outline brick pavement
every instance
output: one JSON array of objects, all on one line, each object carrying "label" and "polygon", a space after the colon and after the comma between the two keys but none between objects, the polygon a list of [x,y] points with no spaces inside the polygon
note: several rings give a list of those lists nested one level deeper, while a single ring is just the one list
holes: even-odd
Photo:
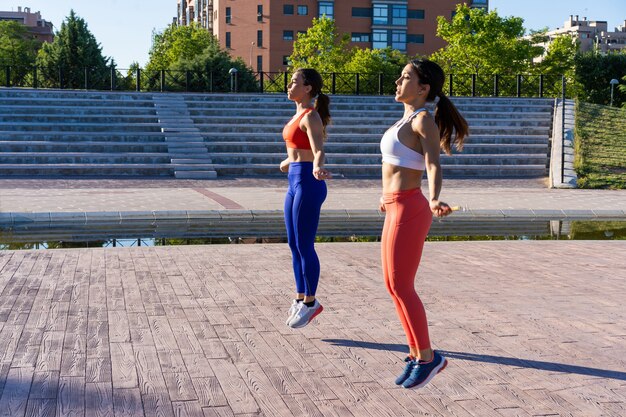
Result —
[{"label": "brick pavement", "polygon": [[405,347],[401,329],[380,278],[379,247],[376,243],[318,244],[323,272],[318,296],[326,309],[312,325],[298,331],[287,328],[283,321],[293,288],[287,245],[231,245],[31,251],[0,251],[0,416],[68,415],[81,416],[376,416],[626,416],[626,262],[625,242],[503,241],[499,242],[427,242],[417,284],[428,313],[434,346],[447,354],[451,364],[425,388],[416,392],[395,387],[392,380],[401,368]]}]

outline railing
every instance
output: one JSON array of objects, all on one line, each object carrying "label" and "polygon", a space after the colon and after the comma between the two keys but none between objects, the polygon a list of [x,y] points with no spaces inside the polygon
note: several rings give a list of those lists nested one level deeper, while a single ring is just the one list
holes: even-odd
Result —
[{"label": "railing", "polygon": [[[128,91],[195,92],[209,93],[214,92],[235,92],[286,93],[290,76],[288,72],[260,72],[217,70],[196,71],[188,70],[159,70],[104,68],[55,68],[0,66],[0,86],[12,87]],[[551,74],[486,75],[478,74],[448,74],[443,90],[450,96],[493,97],[559,97],[562,93],[562,76]],[[381,73],[372,74],[360,73],[333,73],[322,73],[324,81],[325,92],[329,94],[388,95],[396,93],[395,78],[386,77]]]}]

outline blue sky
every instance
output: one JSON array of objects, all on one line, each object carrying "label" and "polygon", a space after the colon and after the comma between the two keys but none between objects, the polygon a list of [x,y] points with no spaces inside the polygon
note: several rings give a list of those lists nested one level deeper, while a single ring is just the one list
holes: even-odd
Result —
[{"label": "blue sky", "polygon": [[[41,11],[43,18],[52,22],[57,30],[72,8],[86,21],[90,30],[101,44],[104,55],[113,57],[121,68],[126,68],[135,60],[142,66],[148,61],[148,52],[151,45],[151,34],[154,29],[161,31],[169,24],[176,15],[177,0],[0,0],[0,10],[17,10],[17,6],[30,7],[32,11]],[[592,2],[588,0],[490,0],[490,9],[496,8],[501,16],[518,16],[524,18],[526,29],[533,29],[562,27],[564,21],[568,19],[570,14],[588,17],[589,20],[607,20],[611,31],[626,19],[626,0],[596,0]]]}]

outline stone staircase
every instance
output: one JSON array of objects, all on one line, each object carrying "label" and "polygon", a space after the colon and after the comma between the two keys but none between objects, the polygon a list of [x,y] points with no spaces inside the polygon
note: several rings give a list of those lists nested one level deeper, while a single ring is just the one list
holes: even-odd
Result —
[{"label": "stone staircase", "polygon": [[[179,94],[0,89],[0,176],[92,176],[107,177],[130,176],[160,176],[182,178],[213,178],[226,175],[281,175],[277,165],[286,156],[281,134],[283,125],[293,115],[294,106],[284,95],[258,94]],[[553,99],[479,98],[453,98],[454,102],[470,124],[471,134],[462,153],[441,157],[446,177],[544,177],[547,171]],[[328,127],[329,136],[326,144],[327,166],[338,177],[376,177],[380,175],[379,141],[384,131],[402,115],[402,106],[388,96],[331,96],[333,124]]]}]

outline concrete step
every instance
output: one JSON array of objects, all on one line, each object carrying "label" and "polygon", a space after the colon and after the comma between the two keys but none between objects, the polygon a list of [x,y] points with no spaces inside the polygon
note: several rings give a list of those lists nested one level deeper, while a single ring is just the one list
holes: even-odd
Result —
[{"label": "concrete step", "polygon": [[[450,156],[446,155],[441,155],[440,159],[442,164],[453,165],[474,165],[478,164],[483,165],[489,164],[498,165],[510,165],[531,164],[529,165],[545,164],[547,160],[547,154],[474,154],[459,154]],[[238,164],[248,163],[252,164],[263,163],[280,163],[285,157],[285,153],[223,153],[211,152],[210,157],[215,164],[233,163]],[[327,151],[326,156],[326,164],[345,165],[374,164],[380,165],[381,161],[381,154],[332,153]]]},{"label": "concrete step", "polygon": [[105,153],[71,152],[40,152],[36,153],[14,152],[2,152],[0,155],[0,164],[92,164],[162,164],[171,162],[168,153]]},{"label": "concrete step", "polygon": [[179,179],[213,179],[217,178],[217,172],[213,170],[209,171],[175,171],[175,177]]},{"label": "concrete step", "polygon": [[[545,165],[501,165],[497,166],[483,165],[458,165],[454,166],[442,164],[442,169],[446,178],[530,178],[545,177],[547,173]],[[237,175],[248,176],[264,175],[273,176],[287,176],[279,171],[277,164],[212,164],[219,176]],[[375,178],[380,178],[380,164],[363,164],[343,165],[327,164],[326,167],[337,177],[351,177],[356,178],[360,177]]]},{"label": "concrete step", "polygon": [[170,164],[119,164],[105,163],[101,164],[91,163],[38,164],[0,164],[0,175],[9,177],[14,176],[34,175],[39,176],[62,177],[80,177],[85,175],[105,177],[126,176],[137,176],[141,177],[150,176],[173,176],[173,170]]},{"label": "concrete step", "polygon": [[142,152],[155,153],[167,153],[168,149],[167,145],[162,143],[144,142],[97,142],[91,141],[69,142],[33,141],[0,141],[0,149],[2,149],[2,153],[9,152],[77,152],[109,153],[134,152],[138,153]]},{"label": "concrete step", "polygon": [[2,122],[0,125],[0,131],[8,130],[17,131],[46,131],[65,132],[69,131],[80,132],[103,132],[113,130],[122,130],[128,132],[151,132],[160,131],[160,126],[157,122],[151,123],[63,123],[57,123],[53,124],[47,123],[16,123]]}]

